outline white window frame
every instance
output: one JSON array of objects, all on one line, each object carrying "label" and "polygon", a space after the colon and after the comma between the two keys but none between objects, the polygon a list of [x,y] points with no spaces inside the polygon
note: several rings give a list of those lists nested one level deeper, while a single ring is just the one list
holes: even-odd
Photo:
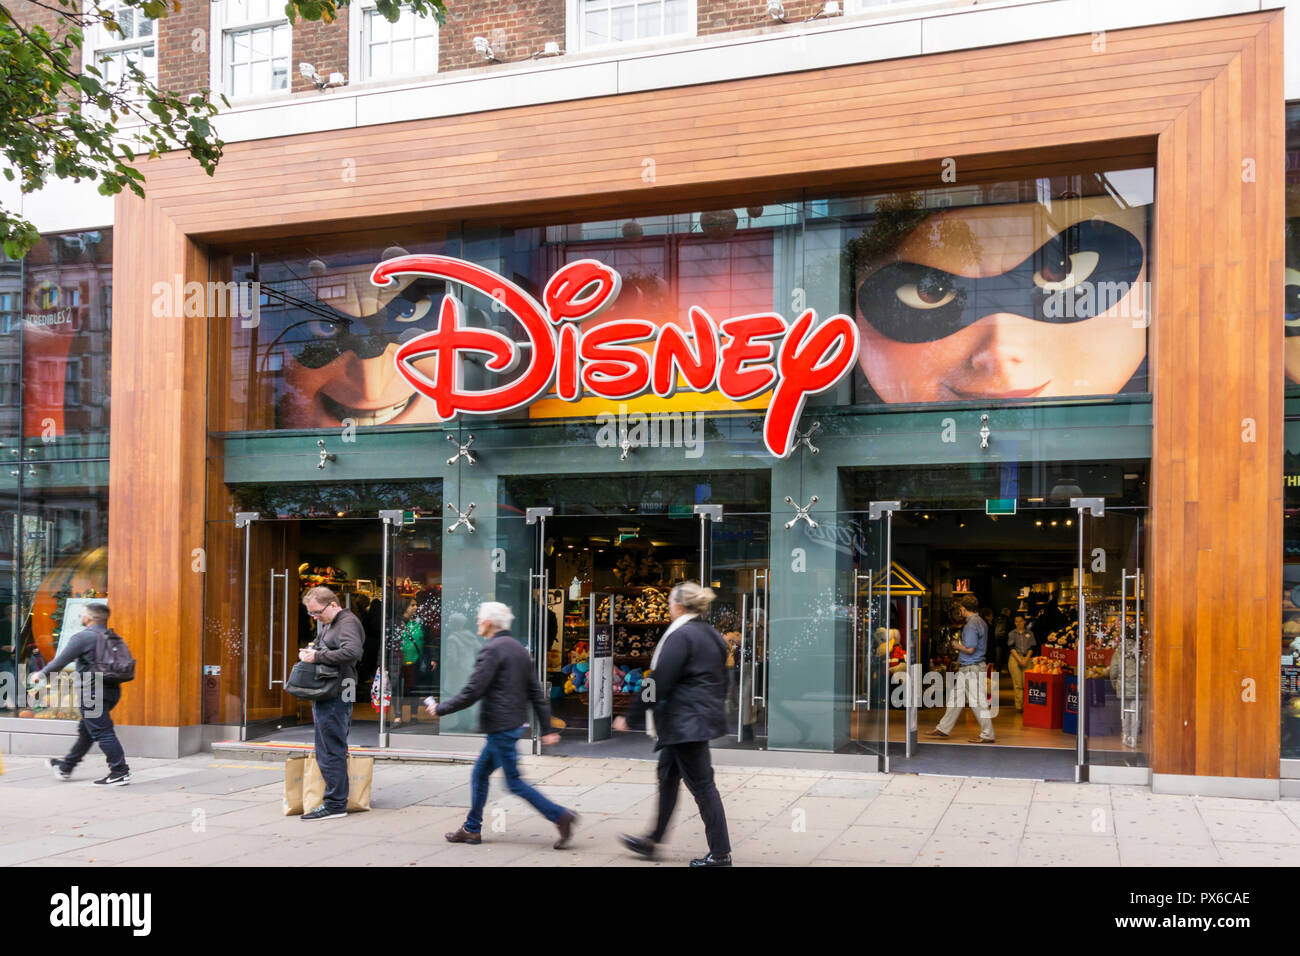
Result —
[{"label": "white window frame", "polygon": [[[134,37],[124,40],[120,35],[110,34],[99,22],[86,30],[83,37],[82,66],[93,65],[102,73],[106,73],[106,64],[100,63],[99,59],[103,55],[139,49],[153,45],[152,73],[148,70],[143,70],[155,87],[158,83],[159,51],[159,22],[145,17],[139,8],[128,7],[134,16],[150,24],[151,34],[148,38]],[[102,5],[116,14],[124,5],[119,3],[107,2]],[[91,14],[95,9],[89,2],[82,7],[85,14]],[[130,99],[139,99],[133,94]]]},{"label": "white window frame", "polygon": [[411,79],[437,75],[440,61],[439,55],[440,29],[436,20],[432,16],[425,18],[433,24],[433,46],[434,56],[431,68],[407,74],[394,74],[377,78],[373,77],[365,70],[367,37],[366,25],[370,15],[376,8],[375,0],[363,0],[349,6],[349,28],[348,83],[374,83],[401,82]]},{"label": "white window frame", "polygon": [[584,41],[585,29],[582,20],[582,12],[585,0],[566,0],[566,34],[565,51],[574,53],[600,50],[607,51],[674,42],[679,40],[693,38],[698,35],[698,7],[697,0],[687,0],[687,30],[683,32],[636,39],[629,41],[610,41],[605,43],[586,45]]},{"label": "white window frame", "polygon": [[[210,86],[214,93],[225,94],[233,103],[236,99],[249,100],[268,97],[287,96],[292,92],[294,74],[297,68],[293,53],[293,32],[292,27],[277,0],[271,0],[269,11],[278,15],[264,19],[233,22],[227,20],[227,15],[233,6],[229,0],[217,0],[210,4],[209,54],[210,58]],[[251,92],[237,97],[230,92],[226,79],[226,61],[227,33],[281,25],[285,25],[289,32],[289,43],[286,87],[282,90],[271,89]]]}]

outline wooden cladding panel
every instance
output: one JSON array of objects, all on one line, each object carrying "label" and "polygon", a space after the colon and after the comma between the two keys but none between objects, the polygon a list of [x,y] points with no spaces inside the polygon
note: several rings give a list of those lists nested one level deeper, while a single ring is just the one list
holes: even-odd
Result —
[{"label": "wooden cladding panel", "polygon": [[116,627],[128,636],[138,662],[137,677],[124,694],[120,720],[128,724],[179,726],[199,723],[200,709],[203,575],[192,569],[193,550],[202,546],[206,389],[204,320],[180,316],[154,317],[155,283],[206,279],[207,257],[154,203],[125,195],[116,200],[115,225],[125,254],[115,257],[112,356],[114,372],[109,510],[109,588]]},{"label": "wooden cladding panel", "polygon": [[[369,228],[379,237],[397,229],[458,221],[539,221],[548,216],[725,206],[731,197],[789,194],[790,189],[892,188],[935,176],[938,158],[954,157],[965,182],[1091,156],[1158,165],[1153,251],[1155,304],[1150,357],[1155,397],[1147,595],[1153,659],[1151,759],[1156,772],[1275,778],[1278,771],[1277,583],[1281,575],[1282,289],[1283,126],[1281,14],[1273,12],[1109,32],[1106,52],[1092,52],[1090,35],[993,48],[230,145],[216,178],[203,177],[186,158],[171,154],[147,165],[149,200],[119,199],[118,229],[138,256],[118,265],[120,298],[136,282],[131,308],[115,310],[115,373],[119,348],[131,369],[115,398],[110,584],[124,627],[180,636],[180,645],[199,647],[188,551],[202,505],[202,400],[178,384],[204,369],[201,340],[172,328],[154,343],[142,290],[179,270],[205,278],[191,240],[232,244]],[[160,693],[171,694],[199,669],[187,650],[165,665],[151,659],[148,673],[178,678]],[[196,707],[183,696],[171,710],[149,690],[148,723],[191,722]],[[180,397],[165,410],[150,409],[145,399],[172,390]],[[644,157],[656,160],[655,183],[639,179]],[[357,161],[357,182],[342,181],[345,159]],[[1255,704],[1241,700],[1244,678],[1255,681]],[[1254,183],[1242,182],[1242,160],[1254,158]],[[227,372],[214,361],[206,370],[221,388]],[[1244,419],[1254,421],[1255,443],[1241,441]],[[175,566],[153,576],[150,560]]]},{"label": "wooden cladding panel", "polygon": [[[1254,26],[1232,19],[1212,30],[1199,23],[1159,32],[1123,31],[1110,35],[1106,54],[1092,52],[1090,35],[1018,46],[1014,70],[1008,70],[1005,51],[984,50],[524,108],[231,145],[215,179],[194,189],[196,175],[185,160],[172,156],[150,166],[150,190],[184,229],[193,234],[223,233],[232,218],[249,228],[318,222],[324,205],[339,223],[363,219],[381,205],[389,216],[417,210],[429,217],[466,207],[515,204],[608,191],[660,191],[706,182],[839,171],[991,150],[1031,148],[1044,142],[1072,142],[1157,134],[1234,56]],[[657,163],[653,189],[640,179],[646,157]],[[354,183],[341,176],[345,159],[357,163]]]},{"label": "wooden cladding panel", "polygon": [[1281,19],[1271,17],[1159,138],[1155,325],[1152,338],[1154,408],[1151,632],[1154,658],[1154,771],[1214,776],[1277,777],[1279,769],[1279,694],[1276,643],[1281,623],[1276,591],[1281,578],[1282,369],[1281,293],[1284,121],[1281,72]]}]

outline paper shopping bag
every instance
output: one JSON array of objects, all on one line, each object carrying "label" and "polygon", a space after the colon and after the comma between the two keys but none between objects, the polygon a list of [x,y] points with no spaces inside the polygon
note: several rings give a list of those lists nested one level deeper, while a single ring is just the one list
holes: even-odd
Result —
[{"label": "paper shopping bag", "polygon": [[[349,791],[347,805],[347,812],[365,811],[370,810],[374,757],[348,757]],[[324,803],[325,784],[314,756],[306,758],[303,780],[303,812],[310,812]]]},{"label": "paper shopping bag", "polygon": [[303,813],[303,789],[304,767],[307,757],[289,757],[285,763],[285,774],[283,804],[283,811],[285,815],[297,815]]}]

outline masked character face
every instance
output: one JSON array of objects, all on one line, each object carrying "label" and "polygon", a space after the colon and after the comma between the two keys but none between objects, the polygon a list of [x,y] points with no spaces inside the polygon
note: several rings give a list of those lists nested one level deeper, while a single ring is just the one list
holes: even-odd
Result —
[{"label": "masked character face", "polygon": [[[1300,383],[1300,216],[1287,219],[1286,229],[1285,288],[1284,292],[1285,310],[1285,327],[1284,366],[1287,377],[1291,382]],[[1288,198],[1288,215],[1294,211],[1291,207],[1300,207],[1300,197]]]},{"label": "masked character face", "polygon": [[291,308],[276,348],[283,353],[285,391],[277,402],[281,427],[338,427],[348,418],[357,426],[430,422],[439,421],[432,404],[418,395],[395,370],[394,355],[401,342],[435,327],[443,285],[414,277],[400,277],[395,285],[379,288],[369,283],[370,267],[336,270],[306,282],[315,297],[313,312]]},{"label": "masked character face", "polygon": [[1035,203],[941,211],[924,219],[889,250],[867,258],[857,273],[856,307],[861,336],[860,366],[874,391],[889,404],[1119,393],[1146,356],[1146,208],[1122,209],[1106,196],[1056,203],[1053,215]]}]

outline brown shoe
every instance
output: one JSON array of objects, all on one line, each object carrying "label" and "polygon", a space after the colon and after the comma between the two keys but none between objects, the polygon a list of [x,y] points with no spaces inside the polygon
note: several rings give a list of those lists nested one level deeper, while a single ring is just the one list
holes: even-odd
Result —
[{"label": "brown shoe", "polygon": [[559,839],[553,844],[553,848],[559,850],[567,847],[571,836],[572,830],[577,819],[577,814],[570,810],[565,810],[562,816],[555,821],[557,827],[559,831]]},{"label": "brown shoe", "polygon": [[994,739],[988,739],[977,736],[969,739],[970,744],[971,743],[992,744],[996,742]]},{"label": "brown shoe", "polygon": [[481,833],[473,833],[465,830],[463,826],[456,831],[445,834],[445,839],[451,843],[462,843],[472,845],[479,845],[482,841]]},{"label": "brown shoe", "polygon": [[924,734],[925,737],[932,738],[947,738],[949,735],[938,730],[937,728]]}]

